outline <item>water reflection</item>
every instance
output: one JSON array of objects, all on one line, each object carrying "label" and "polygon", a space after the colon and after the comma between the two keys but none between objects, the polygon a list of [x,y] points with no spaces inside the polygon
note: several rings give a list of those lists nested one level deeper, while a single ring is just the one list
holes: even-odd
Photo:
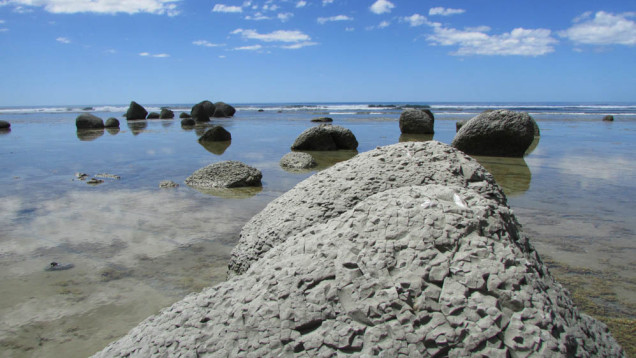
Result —
[{"label": "water reflection", "polygon": [[131,130],[132,134],[136,136],[142,132],[146,129],[148,124],[146,120],[128,120],[127,123],[128,128]]},{"label": "water reflection", "polygon": [[116,135],[120,132],[120,128],[118,127],[110,127],[105,129],[111,135]]},{"label": "water reflection", "polygon": [[164,128],[168,128],[172,126],[174,122],[173,120],[162,120],[161,124]]},{"label": "water reflection", "polygon": [[246,199],[255,196],[263,190],[262,186],[254,187],[228,188],[202,188],[194,186],[189,186],[204,194],[222,198],[225,199]]},{"label": "water reflection", "polygon": [[200,140],[197,142],[209,152],[216,155],[222,155],[231,144],[231,141],[224,141],[220,142],[212,141],[202,141]]},{"label": "water reflection", "polygon": [[434,134],[401,134],[399,138],[399,143],[406,142],[424,142],[433,140]]},{"label": "water reflection", "polygon": [[510,197],[524,194],[530,187],[532,174],[524,158],[498,157],[473,156],[481,165],[493,175],[496,181],[502,188],[505,194]]},{"label": "water reflection", "polygon": [[103,128],[101,129],[85,129],[77,130],[77,134],[76,132],[77,138],[81,141],[92,141],[104,135],[104,130]]},{"label": "water reflection", "polygon": [[11,129],[9,128],[2,128],[4,129],[0,129],[0,135],[5,135],[10,133],[11,131]]}]

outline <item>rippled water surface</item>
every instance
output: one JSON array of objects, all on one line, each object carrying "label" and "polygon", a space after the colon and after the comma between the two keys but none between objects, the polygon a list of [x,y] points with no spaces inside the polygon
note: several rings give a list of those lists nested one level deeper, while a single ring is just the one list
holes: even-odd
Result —
[{"label": "rippled water surface", "polygon": [[[312,125],[309,120],[324,113],[318,110],[258,112],[250,107],[239,111],[234,119],[213,120],[232,133],[232,144],[204,147],[196,141],[206,128],[182,129],[178,119],[122,123],[120,131],[76,132],[74,121],[78,113],[0,113],[0,119],[12,122],[12,131],[0,133],[0,187],[0,308],[0,356],[49,357],[83,357],[97,351],[148,316],[188,294],[225,279],[227,261],[242,225],[271,201],[314,172],[289,173],[277,165],[297,135]],[[522,159],[480,157],[479,161],[493,174],[509,196],[509,202],[542,256],[563,273],[581,272],[579,277],[601,278],[609,292],[595,301],[607,314],[636,319],[636,205],[636,115],[624,115],[611,123],[601,123],[599,115],[540,113],[533,116],[538,120],[542,135],[532,152]],[[263,186],[260,190],[231,193],[202,193],[183,184],[184,179],[200,167],[223,160],[240,160],[263,171]],[[351,129],[358,139],[360,152],[406,140],[427,140],[431,137],[400,136],[397,110],[331,113],[335,123]],[[471,118],[472,113],[437,113],[434,139],[449,144],[455,133],[455,120]],[[319,154],[320,169],[356,155],[355,151]],[[93,176],[103,173],[118,175],[119,179],[106,177],[100,185],[90,185],[76,177],[77,171]],[[74,265],[70,270],[45,271],[50,262]],[[157,184],[164,179],[182,184],[177,189],[160,189]],[[96,112],[103,119],[121,113]]]}]

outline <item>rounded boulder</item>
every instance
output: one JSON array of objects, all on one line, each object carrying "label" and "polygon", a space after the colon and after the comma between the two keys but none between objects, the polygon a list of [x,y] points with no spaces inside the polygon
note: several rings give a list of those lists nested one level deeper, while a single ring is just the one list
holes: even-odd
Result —
[{"label": "rounded boulder", "polygon": [[402,133],[411,134],[434,134],[434,115],[429,109],[407,109],[400,115],[399,122],[399,126]]},{"label": "rounded boulder", "polygon": [[171,110],[167,108],[162,108],[160,114],[160,119],[173,119],[174,117],[174,112]]},{"label": "rounded boulder", "polygon": [[230,141],[231,139],[231,134],[227,130],[220,126],[214,126],[209,129],[199,138],[199,142],[204,142],[217,141],[215,142]]},{"label": "rounded boulder", "polygon": [[261,186],[262,173],[257,169],[237,161],[225,161],[209,165],[196,171],[190,176],[186,178],[185,183],[191,186],[204,189],[223,188],[232,188],[256,186]]},{"label": "rounded boulder", "polygon": [[10,129],[11,126],[9,122],[2,120],[0,120],[0,129]]},{"label": "rounded boulder", "polygon": [[232,106],[223,102],[217,102],[213,105],[215,106],[215,110],[213,116],[213,117],[218,118],[222,118],[233,117],[236,111],[236,109]]},{"label": "rounded boulder", "polygon": [[148,113],[146,109],[135,101],[131,101],[131,102],[127,111],[125,115],[124,116],[129,120],[147,119],[146,118],[148,114]]},{"label": "rounded boulder", "polygon": [[299,135],[291,147],[292,150],[320,150],[318,151],[345,149],[350,150],[357,149],[358,143],[353,133],[348,129],[341,126],[325,125],[320,125],[318,126],[309,128]]},{"label": "rounded boulder", "polygon": [[283,156],[280,161],[280,166],[284,168],[293,169],[307,169],[312,168],[318,166],[313,156],[307,153],[299,152],[290,152]]},{"label": "rounded boulder", "polygon": [[470,155],[514,157],[522,157],[533,141],[538,126],[534,120],[528,113],[505,110],[495,110],[482,113],[468,121],[457,133],[452,143],[452,146]]},{"label": "rounded boulder", "polygon": [[76,119],[76,125],[77,129],[104,129],[104,123],[102,119],[94,115],[87,113],[79,115]]},{"label": "rounded boulder", "polygon": [[211,101],[205,100],[193,106],[191,112],[191,117],[197,122],[208,122],[214,114],[216,109],[215,105]]},{"label": "rounded boulder", "polygon": [[113,117],[111,117],[107,119],[104,126],[107,128],[119,128],[120,124],[119,120]]}]

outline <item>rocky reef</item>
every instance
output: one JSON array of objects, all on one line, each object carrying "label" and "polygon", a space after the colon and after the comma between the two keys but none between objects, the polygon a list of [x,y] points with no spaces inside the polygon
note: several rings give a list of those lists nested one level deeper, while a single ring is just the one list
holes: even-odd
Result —
[{"label": "rocky reef", "polygon": [[605,325],[582,313],[573,305],[569,293],[552,277],[523,232],[492,176],[478,162],[450,147],[435,141],[423,143],[402,143],[366,152],[314,175],[268,205],[245,226],[233,254],[228,281],[189,296],[141,323],[124,337],[106,347],[96,357],[197,356],[325,356],[501,357],[592,356],[625,356]]}]

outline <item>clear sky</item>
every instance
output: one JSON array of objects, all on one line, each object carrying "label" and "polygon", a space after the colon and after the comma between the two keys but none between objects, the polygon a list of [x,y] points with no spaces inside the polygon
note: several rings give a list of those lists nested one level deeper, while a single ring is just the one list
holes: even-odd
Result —
[{"label": "clear sky", "polygon": [[32,105],[123,104],[133,100],[143,103],[194,103],[204,99],[234,103],[262,102],[439,101],[549,101],[636,102],[636,0],[246,0],[201,1],[197,0],[0,0],[0,106]]}]

